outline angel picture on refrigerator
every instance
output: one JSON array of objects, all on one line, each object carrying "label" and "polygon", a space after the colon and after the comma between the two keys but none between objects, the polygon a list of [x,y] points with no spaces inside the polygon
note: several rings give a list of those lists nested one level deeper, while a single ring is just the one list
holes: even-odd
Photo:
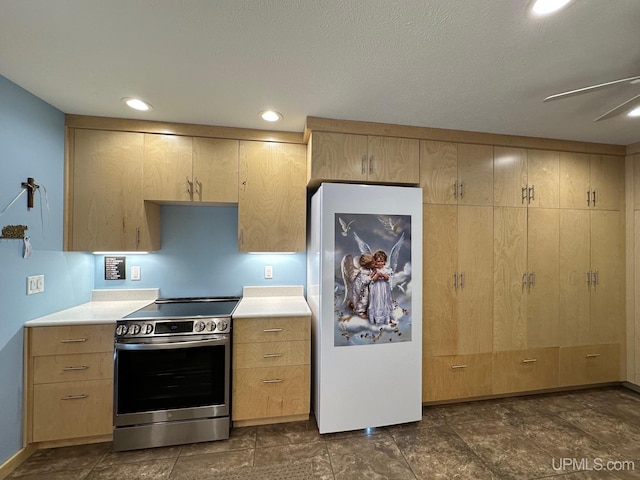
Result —
[{"label": "angel picture on refrigerator", "polygon": [[411,341],[412,324],[411,319],[411,215],[358,214],[335,213],[335,296],[334,301],[335,319],[334,346],[367,345]]}]

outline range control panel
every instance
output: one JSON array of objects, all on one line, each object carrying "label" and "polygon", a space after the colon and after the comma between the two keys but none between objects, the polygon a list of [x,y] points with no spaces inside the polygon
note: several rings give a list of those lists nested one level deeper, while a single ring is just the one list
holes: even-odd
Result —
[{"label": "range control panel", "polygon": [[160,320],[129,321],[131,320],[118,321],[116,325],[115,334],[115,338],[147,337],[198,334],[196,335],[211,334],[223,334],[231,332],[231,325],[230,318],[204,318],[200,319]]}]

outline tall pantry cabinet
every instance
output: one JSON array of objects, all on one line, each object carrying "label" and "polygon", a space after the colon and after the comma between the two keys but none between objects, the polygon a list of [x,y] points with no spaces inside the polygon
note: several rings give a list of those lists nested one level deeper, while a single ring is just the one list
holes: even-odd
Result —
[{"label": "tall pantry cabinet", "polygon": [[422,140],[420,147],[421,182],[424,192],[423,401],[430,402],[621,380],[621,345],[624,339],[624,252],[622,207],[624,203],[622,157],[570,153],[546,150]]}]

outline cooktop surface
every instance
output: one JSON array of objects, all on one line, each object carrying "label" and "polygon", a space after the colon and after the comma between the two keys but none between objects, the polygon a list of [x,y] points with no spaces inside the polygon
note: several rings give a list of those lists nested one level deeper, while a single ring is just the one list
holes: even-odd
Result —
[{"label": "cooktop surface", "polygon": [[145,319],[188,318],[217,317],[230,317],[240,300],[240,297],[199,297],[197,298],[182,298],[158,299],[153,303],[134,312],[124,317],[124,319]]}]

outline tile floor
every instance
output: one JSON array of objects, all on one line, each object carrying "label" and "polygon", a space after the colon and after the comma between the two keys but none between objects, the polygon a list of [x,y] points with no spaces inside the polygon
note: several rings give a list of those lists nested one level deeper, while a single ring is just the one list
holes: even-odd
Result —
[{"label": "tile floor", "polygon": [[439,406],[424,407],[422,422],[365,431],[320,435],[314,421],[233,429],[230,440],[118,453],[111,451],[109,443],[41,450],[18,467],[9,478],[48,480],[148,479],[271,480],[333,479],[337,480],[384,479],[400,480],[409,479],[531,479],[550,478],[558,480],[640,479],[640,395],[621,386]]}]

